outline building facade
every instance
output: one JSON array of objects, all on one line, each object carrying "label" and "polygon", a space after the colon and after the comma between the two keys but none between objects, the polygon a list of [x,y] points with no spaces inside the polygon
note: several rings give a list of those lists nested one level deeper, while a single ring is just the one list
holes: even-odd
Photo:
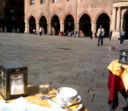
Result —
[{"label": "building facade", "polygon": [[36,29],[37,32],[39,32],[39,27],[43,27],[44,31],[44,33],[57,35],[59,30],[60,31],[66,33],[66,32],[77,31],[81,37],[82,36],[86,37],[89,36],[91,32],[93,35],[94,36],[100,24],[105,28],[105,35],[108,36],[109,34],[109,32],[112,28],[112,6],[113,8],[112,0],[25,0],[25,32],[27,33],[31,33],[32,31],[32,29]]},{"label": "building facade", "polygon": [[44,33],[53,34],[58,34],[58,31],[64,32],[64,33],[72,31],[77,31],[80,36],[89,36],[90,34],[91,33],[92,33],[94,37],[96,33],[99,26],[99,25],[103,25],[103,26],[105,30],[105,35],[108,36],[110,31],[112,31],[112,37],[113,39],[117,39],[119,37],[121,29],[126,31],[126,38],[128,38],[128,0],[25,0],[25,32],[30,33],[31,33],[33,28],[35,28],[38,33],[39,31],[39,27],[43,27],[44,29]]},{"label": "building facade", "polygon": [[120,30],[125,30],[126,34],[126,39],[128,39],[128,0],[113,0],[113,4],[112,19],[112,26],[113,34],[113,38],[116,39],[119,37]]}]

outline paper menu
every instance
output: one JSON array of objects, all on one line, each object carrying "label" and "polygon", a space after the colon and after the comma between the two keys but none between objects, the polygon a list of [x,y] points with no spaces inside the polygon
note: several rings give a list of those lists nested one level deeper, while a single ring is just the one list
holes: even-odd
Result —
[{"label": "paper menu", "polygon": [[24,94],[24,83],[23,79],[24,81],[23,74],[21,73],[19,74],[14,74],[10,75],[10,93],[11,95],[15,95]]}]

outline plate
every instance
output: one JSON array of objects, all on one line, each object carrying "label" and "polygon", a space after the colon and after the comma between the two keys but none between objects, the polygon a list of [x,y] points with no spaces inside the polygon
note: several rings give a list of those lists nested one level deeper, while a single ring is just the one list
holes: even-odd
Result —
[{"label": "plate", "polygon": [[81,102],[81,98],[78,94],[76,101],[72,102],[68,101],[70,102],[66,101],[68,102],[62,102],[57,100],[57,102],[63,106],[67,107],[77,104]]},{"label": "plate", "polygon": [[77,100],[73,102],[68,102],[67,101],[66,106],[70,106],[74,104],[80,103],[81,101],[81,96],[78,95]]}]

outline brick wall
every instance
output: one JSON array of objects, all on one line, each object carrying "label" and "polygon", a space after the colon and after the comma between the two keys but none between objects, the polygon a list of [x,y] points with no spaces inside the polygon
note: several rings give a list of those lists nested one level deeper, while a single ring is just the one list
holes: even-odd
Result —
[{"label": "brick wall", "polygon": [[[67,14],[71,14],[74,17],[75,21],[80,19],[79,18],[83,15],[82,14],[86,13],[91,17],[92,21],[95,21],[100,14],[104,12],[108,14],[108,16],[112,17],[110,13],[112,9],[112,1],[110,0],[76,0],[78,1],[74,0],[73,0],[70,2],[66,0],[58,0],[58,2],[54,3],[52,3],[52,0],[45,0],[45,4],[40,4],[40,0],[35,0],[34,3],[35,1],[34,5],[30,5],[30,0],[25,0],[25,18],[28,19],[29,19],[30,16],[34,16],[37,21],[41,16],[45,16],[49,22],[53,16],[56,15],[59,17],[60,21],[63,21]],[[76,4],[77,2],[77,6]],[[77,19],[76,17],[77,15]],[[49,21],[48,19],[49,17]]]}]

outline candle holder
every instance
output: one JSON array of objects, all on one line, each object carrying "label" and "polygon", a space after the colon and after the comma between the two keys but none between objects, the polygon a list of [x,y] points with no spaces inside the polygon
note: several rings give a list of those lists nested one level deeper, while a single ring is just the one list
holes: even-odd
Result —
[{"label": "candle holder", "polygon": [[11,63],[7,63],[0,65],[0,93],[3,98],[7,100],[10,99],[12,99],[18,97],[27,95],[27,91],[28,93],[27,88],[27,67],[22,64],[18,62],[15,62]]},{"label": "candle holder", "polygon": [[119,63],[126,64],[128,64],[128,49],[124,49],[120,50]]}]

